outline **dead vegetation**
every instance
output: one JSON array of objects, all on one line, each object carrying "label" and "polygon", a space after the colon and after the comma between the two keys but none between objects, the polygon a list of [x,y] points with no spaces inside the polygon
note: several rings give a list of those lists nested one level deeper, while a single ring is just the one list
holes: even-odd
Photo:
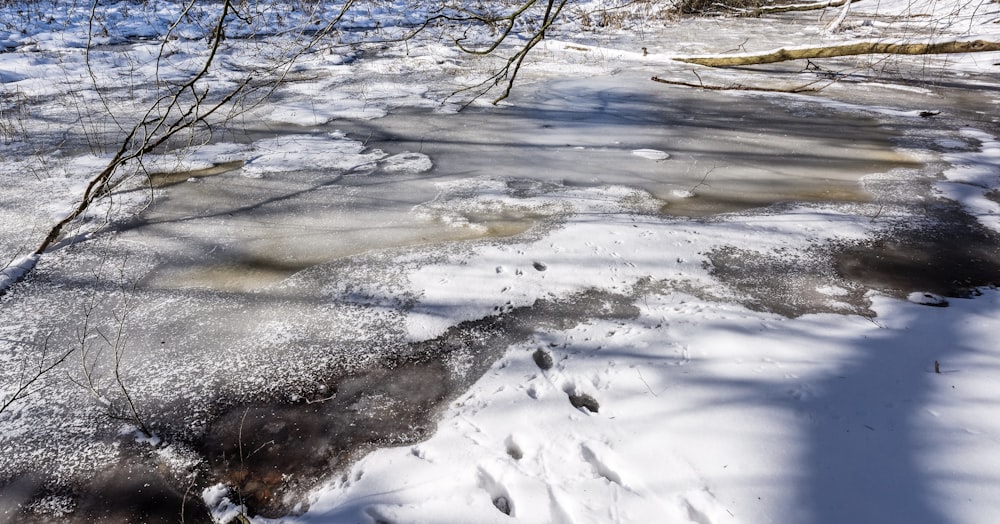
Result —
[{"label": "dead vegetation", "polygon": [[766,4],[766,0],[682,0],[676,4],[675,8],[678,13],[682,15],[703,15],[738,14],[748,15],[756,12]]}]

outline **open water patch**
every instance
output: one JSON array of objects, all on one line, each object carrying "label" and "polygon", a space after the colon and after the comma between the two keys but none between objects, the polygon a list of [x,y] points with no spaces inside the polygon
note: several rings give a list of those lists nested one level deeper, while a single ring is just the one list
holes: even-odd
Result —
[{"label": "open water patch", "polygon": [[707,253],[712,274],[735,292],[733,297],[751,309],[772,312],[791,317],[814,313],[844,313],[874,316],[867,293],[874,290],[902,299],[921,294],[960,298],[975,296],[978,288],[1000,285],[1000,235],[986,228],[954,202],[940,201],[918,208],[917,214],[894,220],[891,225],[863,241],[842,241],[813,246],[805,250],[781,250],[769,253],[724,245]]},{"label": "open water patch", "polygon": [[975,288],[1000,285],[1000,236],[984,227],[956,203],[941,202],[926,208],[926,214],[912,223],[897,225],[875,239],[853,246],[846,247],[835,254],[834,261],[838,273],[845,278],[871,288],[902,298],[914,292],[927,292],[950,297],[969,297],[976,293]]},{"label": "open water patch", "polygon": [[865,176],[918,165],[915,160],[895,148],[900,135],[897,123],[803,98],[785,99],[672,88],[653,83],[639,73],[623,73],[610,78],[548,81],[516,91],[509,104],[499,108],[470,108],[458,114],[442,114],[420,109],[396,111],[378,120],[337,123],[339,128],[381,150],[422,151],[434,160],[435,181],[450,182],[480,178],[505,178],[526,185],[586,188],[617,185],[646,192],[661,201],[660,212],[673,216],[698,217],[765,207],[780,202],[869,202],[872,198],[860,181]]},{"label": "open water patch", "polygon": [[207,168],[185,171],[154,172],[147,175],[151,187],[160,188],[200,178],[218,175],[239,169],[245,164],[242,160],[236,160],[217,164]]}]

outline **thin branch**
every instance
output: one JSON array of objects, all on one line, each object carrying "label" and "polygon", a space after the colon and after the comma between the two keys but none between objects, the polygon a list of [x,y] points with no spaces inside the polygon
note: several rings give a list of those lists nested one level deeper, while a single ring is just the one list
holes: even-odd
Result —
[{"label": "thin branch", "polygon": [[115,380],[131,414],[131,419],[135,422],[146,437],[153,437],[152,433],[139,413],[134,400],[124,382],[121,370],[122,361],[124,357],[127,338],[125,331],[130,305],[130,293],[134,292],[136,284],[134,282],[130,290],[122,286],[122,310],[121,317],[117,319],[116,334],[113,345],[114,351],[114,366],[113,371]]},{"label": "thin branch", "polygon": [[668,80],[654,76],[650,80],[660,83],[700,89],[722,91],[732,90],[745,91],[775,92],[786,93],[798,93],[817,92],[821,89],[810,87],[817,82],[814,82],[801,86],[789,88],[777,88],[750,86],[739,84],[734,84],[726,86],[713,85],[701,83],[696,84],[687,82]]},{"label": "thin branch", "polygon": [[0,414],[5,411],[16,402],[45,388],[47,385],[40,385],[36,387],[37,383],[44,378],[47,374],[67,360],[71,354],[75,352],[75,347],[61,353],[53,360],[46,362],[46,356],[48,352],[48,342],[49,338],[47,335],[41,345],[42,350],[42,354],[39,360],[38,366],[30,375],[26,375],[27,366],[27,362],[22,363],[22,371],[18,381],[18,385],[13,392],[0,403]]},{"label": "thin branch", "polygon": [[[89,181],[80,200],[74,209],[54,225],[32,254],[40,255],[52,246],[61,235],[64,228],[83,214],[97,198],[110,192],[118,183],[112,183],[115,174],[127,163],[153,150],[180,132],[202,122],[221,107],[229,102],[249,85],[251,78],[247,78],[208,110],[200,114],[195,113],[208,96],[207,90],[199,95],[195,89],[196,84],[208,74],[221,44],[222,38],[214,38],[212,46],[200,70],[173,92],[161,97],[149,107],[142,119],[129,131],[121,142],[117,151],[105,168]],[[179,106],[182,94],[189,90],[195,95],[193,104],[173,119],[170,118]],[[215,28],[217,36],[222,32],[225,19],[230,10],[231,0],[225,0]],[[166,106],[159,117],[151,116],[165,102]],[[142,135],[138,146],[132,149],[138,135]]]},{"label": "thin branch", "polygon": [[[556,5],[556,0],[548,0],[544,18],[541,25],[518,50],[515,54],[508,58],[503,67],[483,81],[476,85],[457,90],[453,95],[463,92],[481,90],[474,98],[481,96],[506,80],[505,91],[491,103],[496,104],[509,97],[526,56],[544,39],[546,31],[552,27],[569,1],[561,0]],[[496,39],[491,46],[486,48],[491,52],[499,47],[509,35],[508,31]],[[486,54],[487,51],[479,51],[474,54]],[[516,13],[520,16],[524,11],[519,9]],[[513,26],[514,21],[512,17],[509,23]],[[534,5],[534,0],[530,3]]]}]

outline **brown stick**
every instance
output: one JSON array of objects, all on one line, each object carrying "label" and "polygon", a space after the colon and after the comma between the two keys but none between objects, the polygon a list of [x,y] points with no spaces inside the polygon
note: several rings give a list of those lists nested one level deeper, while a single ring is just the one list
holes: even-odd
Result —
[{"label": "brown stick", "polygon": [[677,61],[713,67],[724,67],[766,64],[792,60],[822,58],[871,54],[919,55],[1000,51],[1000,42],[981,40],[964,41],[890,43],[884,42],[858,42],[820,47],[793,49],[780,49],[752,55],[725,56],[681,57],[673,58]]},{"label": "brown stick", "polygon": [[772,92],[793,93],[816,92],[818,89],[810,87],[811,84],[790,88],[774,88],[747,86],[740,84],[734,84],[726,86],[699,84],[677,81],[668,80],[654,76],[650,80],[664,84],[710,90],[736,90],[753,91]]}]

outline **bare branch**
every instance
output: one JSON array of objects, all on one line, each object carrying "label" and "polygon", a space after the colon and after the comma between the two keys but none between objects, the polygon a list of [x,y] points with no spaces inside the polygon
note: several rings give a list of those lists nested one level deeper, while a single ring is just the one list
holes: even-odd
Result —
[{"label": "bare branch", "polygon": [[738,84],[734,84],[726,86],[720,86],[701,83],[696,84],[686,82],[669,80],[654,76],[651,80],[659,83],[709,90],[715,90],[722,91],[729,90],[770,92],[795,93],[814,92],[819,90],[811,87],[815,82],[801,86],[789,88],[776,88],[749,86]]},{"label": "bare branch", "polygon": [[22,371],[14,391],[0,401],[0,414],[5,411],[16,402],[45,388],[45,384],[38,383],[53,370],[67,360],[76,348],[70,349],[60,353],[52,360],[47,360],[49,338],[47,335],[40,345],[41,353],[36,368],[29,372],[27,362],[22,362]]}]

